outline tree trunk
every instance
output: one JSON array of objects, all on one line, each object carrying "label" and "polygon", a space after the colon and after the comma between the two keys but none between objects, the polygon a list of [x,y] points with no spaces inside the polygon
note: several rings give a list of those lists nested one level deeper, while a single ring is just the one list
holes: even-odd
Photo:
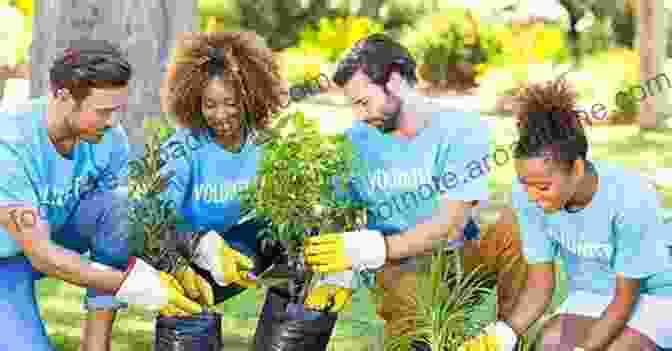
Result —
[{"label": "tree trunk", "polygon": [[361,5],[358,11],[357,16],[368,17],[372,19],[377,19],[379,16],[380,10],[385,0],[362,0]]},{"label": "tree trunk", "polygon": [[668,87],[657,90],[650,88],[656,84],[651,84],[659,74],[664,74],[664,56],[660,57],[665,50],[663,36],[664,36],[663,9],[662,0],[640,0],[640,7],[638,20],[640,64],[640,85],[647,90],[645,96],[641,102],[639,121],[641,131],[642,130],[657,128],[659,115],[664,114],[662,102],[666,99]]},{"label": "tree trunk", "polygon": [[47,94],[49,68],[52,61],[61,51],[67,47],[70,40],[86,37],[97,39],[106,39],[120,46],[124,51],[133,67],[134,72],[130,85],[129,111],[123,113],[122,124],[128,133],[132,157],[138,157],[144,150],[143,120],[147,117],[158,117],[160,113],[159,88],[162,79],[161,60],[172,46],[177,33],[185,31],[194,31],[198,22],[196,1],[188,0],[174,1],[170,0],[36,0],[33,27],[33,44],[31,50],[32,77],[31,82],[31,98]]}]

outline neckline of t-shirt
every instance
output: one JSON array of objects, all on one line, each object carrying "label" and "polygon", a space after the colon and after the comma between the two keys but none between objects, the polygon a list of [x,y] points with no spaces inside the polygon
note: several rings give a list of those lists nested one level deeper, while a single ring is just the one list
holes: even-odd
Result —
[{"label": "neckline of t-shirt", "polygon": [[389,134],[386,134],[377,128],[369,126],[369,125],[362,121],[355,121],[355,127],[357,124],[369,133],[374,135],[378,138],[384,141],[392,144],[396,146],[405,146],[403,147],[413,146],[418,143],[426,139],[427,134],[431,131],[431,127],[435,125],[434,116],[427,124],[418,130],[416,135],[411,138],[407,138]]},{"label": "neckline of t-shirt", "polygon": [[216,142],[214,132],[211,128],[208,128],[205,134],[197,136],[202,138],[205,137],[207,142],[208,143],[213,145],[219,149],[220,151],[224,153],[231,158],[245,158],[247,154],[254,146],[252,142],[251,143],[252,138],[248,137],[248,140],[242,143],[239,152],[233,152],[228,150],[222,145]]}]

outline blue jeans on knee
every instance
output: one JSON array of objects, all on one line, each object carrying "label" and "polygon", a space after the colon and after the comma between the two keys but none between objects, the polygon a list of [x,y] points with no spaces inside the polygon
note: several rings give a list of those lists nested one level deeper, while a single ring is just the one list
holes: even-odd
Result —
[{"label": "blue jeans on knee", "polygon": [[24,256],[16,256],[0,259],[0,317],[0,328],[3,334],[0,338],[0,350],[23,350],[28,349],[36,351],[55,351],[49,341],[45,326],[41,318],[35,294],[34,270],[29,260]]},{"label": "blue jeans on knee", "polygon": [[[59,231],[51,234],[54,242],[66,248],[83,254],[88,252],[92,261],[122,270],[127,268],[129,253],[129,228],[128,211],[129,203],[127,187],[119,187],[114,190],[95,192],[90,196],[81,199],[79,205],[71,217]],[[88,310],[117,310],[127,305],[117,300],[113,296],[102,293],[88,287],[85,299],[84,308]],[[38,279],[43,278],[44,274],[39,273]]]}]

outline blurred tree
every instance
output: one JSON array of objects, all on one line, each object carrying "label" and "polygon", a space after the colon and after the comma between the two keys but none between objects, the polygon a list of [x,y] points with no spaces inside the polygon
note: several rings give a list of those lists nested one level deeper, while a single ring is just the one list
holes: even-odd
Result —
[{"label": "blurred tree", "polygon": [[199,0],[199,7],[202,16],[207,16],[211,17],[208,24],[208,31],[221,31],[233,28],[241,28],[254,31],[266,39],[270,48],[275,51],[280,51],[297,45],[299,41],[299,35],[306,25],[317,25],[321,17],[331,17],[348,16],[352,11],[347,1],[335,4],[329,0],[268,0],[264,1],[246,0]]},{"label": "blurred tree", "polygon": [[603,42],[590,44],[597,48],[608,47],[611,41],[609,37],[609,28],[617,32],[613,37],[613,41],[621,45],[631,47],[634,40],[635,27],[635,23],[632,17],[633,5],[637,1],[627,0],[558,0],[558,3],[567,11],[569,19],[568,38],[572,48],[572,52],[575,59],[576,66],[580,66],[583,54],[582,50],[581,39],[582,34],[580,29],[579,22],[591,15],[594,17],[594,22],[591,26],[592,36],[589,41],[599,40]]},{"label": "blurred tree", "polygon": [[35,0],[33,24],[33,44],[31,50],[31,96],[35,97],[47,94],[49,66],[58,53],[67,47],[70,40],[81,38],[105,39],[117,44],[125,51],[134,69],[134,75],[130,85],[131,93],[128,110],[124,112],[121,120],[127,132],[131,146],[132,156],[140,156],[144,151],[143,119],[160,115],[159,87],[162,80],[162,68],[159,64],[173,44],[177,33],[197,30],[197,8],[195,0],[145,0],[141,1],[131,0],[110,1],[106,0]]},{"label": "blurred tree", "polygon": [[369,17],[373,19],[378,19],[381,9],[385,1],[383,0],[361,0],[361,4],[356,16],[362,16]]},{"label": "blurred tree", "polygon": [[560,5],[567,11],[569,18],[569,28],[567,33],[573,56],[577,67],[581,66],[582,58],[581,48],[579,44],[580,36],[577,26],[579,22],[585,15],[586,11],[579,0],[559,0]]}]

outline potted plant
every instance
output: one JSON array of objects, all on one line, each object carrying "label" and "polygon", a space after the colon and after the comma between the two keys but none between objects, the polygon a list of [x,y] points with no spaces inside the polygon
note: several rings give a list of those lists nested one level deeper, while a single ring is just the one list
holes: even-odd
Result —
[{"label": "potted plant", "polygon": [[[184,257],[177,238],[177,227],[179,220],[174,206],[161,198],[160,194],[165,190],[170,176],[161,175],[160,170],[165,162],[161,157],[161,146],[170,133],[168,128],[146,128],[147,141],[143,158],[130,162],[129,187],[129,197],[134,201],[129,213],[131,224],[131,253],[142,259],[158,270],[173,274],[188,265],[189,257]],[[185,317],[156,316],[154,351],[188,350],[199,351],[218,351],[222,349],[221,315],[204,307],[204,312],[200,315]]]},{"label": "potted plant", "polygon": [[[317,121],[306,118],[301,111],[278,116],[277,123],[271,131],[261,136],[259,142],[265,144],[257,178],[249,187],[241,192],[242,207],[249,210],[257,217],[267,219],[272,225],[259,235],[284,243],[284,250],[275,257],[274,267],[283,266],[289,277],[285,285],[289,295],[289,300],[284,310],[267,332],[266,343],[273,345],[282,345],[283,350],[301,349],[301,345],[287,346],[293,343],[302,343],[314,350],[325,348],[332,331],[336,314],[304,309],[304,301],[313,284],[319,277],[304,266],[302,247],[304,237],[326,232],[346,231],[361,227],[364,222],[364,209],[355,205],[353,201],[341,199],[338,194],[345,191],[346,183],[355,168],[356,163],[352,146],[344,135],[330,136],[320,134]],[[288,327],[293,321],[313,321],[299,327]],[[263,281],[263,273],[259,276]]]}]

